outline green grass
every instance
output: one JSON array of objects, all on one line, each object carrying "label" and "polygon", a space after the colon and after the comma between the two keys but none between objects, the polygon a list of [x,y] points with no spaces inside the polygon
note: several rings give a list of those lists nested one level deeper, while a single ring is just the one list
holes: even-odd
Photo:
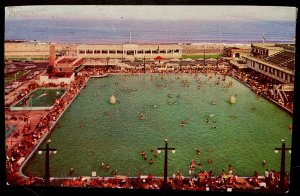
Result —
[{"label": "green grass", "polygon": [[[204,58],[204,54],[198,54],[196,55],[182,55],[182,58],[188,58],[195,59]],[[220,54],[206,54],[205,57],[205,59],[214,58],[214,59],[221,58],[224,56]]]},{"label": "green grass", "polygon": [[[11,74],[13,75],[10,75],[6,77],[5,78],[5,85],[6,85],[10,82],[14,80],[15,80],[15,74]],[[16,74],[16,79],[17,79],[23,76],[26,72],[26,70],[21,70],[23,71],[18,71]]]}]

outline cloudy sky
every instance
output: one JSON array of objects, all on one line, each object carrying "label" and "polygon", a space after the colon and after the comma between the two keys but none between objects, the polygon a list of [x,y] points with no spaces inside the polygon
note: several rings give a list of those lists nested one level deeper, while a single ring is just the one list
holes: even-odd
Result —
[{"label": "cloudy sky", "polygon": [[106,19],[142,19],[165,20],[250,20],[295,21],[297,9],[293,7],[265,6],[112,6],[103,5],[99,6],[28,6],[6,7],[5,10],[5,15],[6,19],[38,19],[42,18],[47,19],[93,19],[97,20]]}]

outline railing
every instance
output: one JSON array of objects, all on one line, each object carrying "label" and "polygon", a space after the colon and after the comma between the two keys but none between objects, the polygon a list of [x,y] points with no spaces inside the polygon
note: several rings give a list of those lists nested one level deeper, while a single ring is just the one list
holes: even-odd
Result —
[{"label": "railing", "polygon": [[17,111],[32,110],[50,110],[55,106],[51,106],[47,107],[48,106],[40,107],[26,107],[20,106],[22,107],[11,106],[10,109],[12,111]]}]

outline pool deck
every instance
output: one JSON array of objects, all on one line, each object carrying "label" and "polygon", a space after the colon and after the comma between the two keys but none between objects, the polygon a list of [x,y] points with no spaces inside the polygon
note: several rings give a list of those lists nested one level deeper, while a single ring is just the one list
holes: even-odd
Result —
[{"label": "pool deck", "polygon": [[[281,109],[286,112],[291,116],[293,116],[293,111],[290,109],[279,103],[263,94],[259,94],[267,100],[271,102],[277,106]],[[242,84],[246,86],[250,89],[253,90],[251,86],[245,83],[236,77],[232,76],[229,76],[233,78]]]},{"label": "pool deck", "polygon": [[[49,111],[6,111],[5,114],[9,117],[13,115],[18,119],[16,120],[6,120],[6,124],[15,126],[15,130],[22,130],[22,129],[26,123],[25,121],[19,118],[24,116],[24,114],[25,114],[29,116],[29,121],[31,124],[31,131],[34,131],[35,128],[40,121],[41,115],[45,116],[46,115],[47,115]],[[22,134],[18,135],[18,137],[14,137],[12,136],[13,132],[10,137],[6,139],[6,151],[7,149],[9,153],[11,149],[12,148],[21,141],[24,137]]]},{"label": "pool deck", "polygon": [[105,74],[101,75],[95,75],[89,77],[98,78],[103,78],[108,76],[110,74]]}]

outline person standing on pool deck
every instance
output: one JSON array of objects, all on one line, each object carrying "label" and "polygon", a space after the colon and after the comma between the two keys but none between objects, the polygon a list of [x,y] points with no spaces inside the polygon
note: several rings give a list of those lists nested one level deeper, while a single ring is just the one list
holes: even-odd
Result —
[{"label": "person standing on pool deck", "polygon": [[231,164],[230,163],[229,167],[228,171],[229,169],[228,175],[231,176],[232,176],[232,174],[233,170],[232,172],[233,168]]}]

